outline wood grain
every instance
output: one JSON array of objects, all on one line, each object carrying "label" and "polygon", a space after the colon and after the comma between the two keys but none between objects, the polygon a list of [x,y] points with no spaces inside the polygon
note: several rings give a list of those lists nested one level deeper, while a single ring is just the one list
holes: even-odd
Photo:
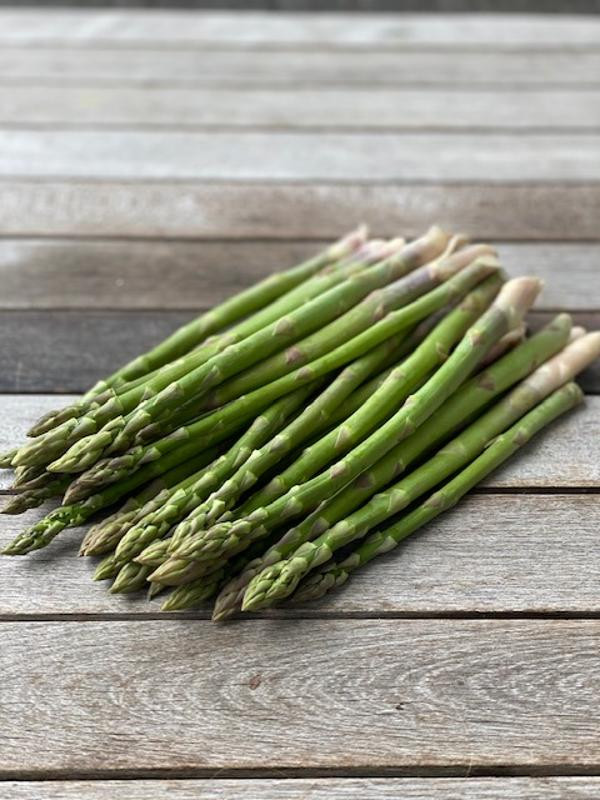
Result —
[{"label": "wood grain", "polygon": [[413,14],[357,16],[352,14],[324,13],[316,15],[294,14],[277,15],[258,11],[243,14],[222,12],[135,10],[61,10],[5,9],[0,15],[0,40],[7,44],[24,45],[56,44],[60,42],[90,46],[109,43],[113,46],[152,45],[168,47],[185,43],[216,45],[227,44],[241,47],[303,45],[312,48],[316,45],[351,47],[373,46],[404,49],[432,45],[461,49],[489,47],[496,49],[514,49],[526,46],[561,48],[567,40],[571,47],[597,47],[600,30],[600,21],[594,16],[546,17],[542,16],[489,14],[484,16],[440,14],[434,16]]},{"label": "wood grain", "polygon": [[307,184],[217,184],[156,182],[36,181],[0,181],[1,210],[0,236],[116,236],[250,239],[255,238],[330,238],[361,220],[371,221],[378,234],[395,235],[400,228],[407,237],[417,235],[434,220],[447,227],[464,229],[477,238],[533,240],[600,240],[600,187],[593,184],[497,185],[492,188],[484,185],[375,185],[370,183],[339,186],[318,182]]},{"label": "wood grain", "polygon": [[[599,620],[454,620],[263,620],[224,627],[193,621],[2,623],[3,647],[0,655],[5,713],[0,772],[4,777],[61,777],[70,772],[86,772],[102,777],[132,770],[181,770],[190,776],[222,769],[418,769],[442,767],[462,773],[506,763],[525,770],[543,766],[597,768],[600,760],[598,693],[600,672],[597,650]],[[47,736],[51,726],[61,736]]]},{"label": "wood grain", "polygon": [[[600,614],[598,587],[600,571],[596,554],[600,516],[600,494],[559,495],[501,494],[475,494],[411,538],[387,557],[382,557],[355,574],[344,587],[317,602],[302,608],[288,606],[278,611],[275,616],[318,617],[327,614],[338,616],[433,615],[493,613]],[[90,581],[96,559],[77,559],[77,550],[83,530],[69,530],[46,549],[25,558],[0,557],[0,615],[30,617],[45,615],[86,615],[95,614],[158,615],[160,602],[147,603],[144,594],[126,597],[107,594],[107,585]],[[18,517],[0,516],[0,544],[5,545],[16,535],[43,515],[39,509]],[[519,474],[519,457],[505,471]],[[555,448],[550,431],[545,438],[548,450]]]},{"label": "wood grain", "polygon": [[[55,310],[8,310],[0,313],[0,392],[46,393],[82,392],[97,380],[160,341],[180,325],[196,315],[189,311],[167,311]],[[581,376],[581,383],[587,393],[600,393],[600,365],[595,364]],[[574,312],[573,319],[591,329],[600,329],[600,312]],[[537,310],[528,316],[534,329],[546,322],[550,314]]]},{"label": "wood grain", "polygon": [[[505,467],[494,474],[483,485],[487,487],[520,490],[525,487],[544,488],[550,487],[567,489],[575,487],[599,488],[600,484],[600,398],[592,396],[587,398],[586,407],[566,416],[554,424],[551,435],[539,437]],[[72,401],[77,395],[0,395],[0,452],[4,452],[15,446],[24,439],[27,430],[39,416],[51,409],[62,407]],[[7,488],[10,482],[10,471],[0,470],[0,490]]]},{"label": "wood grain", "polygon": [[[274,271],[291,266],[312,255],[327,244],[328,240],[310,241],[135,241],[0,238],[0,309],[91,308],[132,309],[179,309],[209,307]],[[596,285],[597,266],[600,260],[600,245],[593,243],[501,243],[497,245],[503,263],[510,274],[536,274],[546,282],[541,302],[546,307],[579,309],[600,308],[600,288]]]},{"label": "wood grain", "polygon": [[540,131],[597,131],[600,127],[600,91],[521,90],[517,92],[501,91],[490,95],[490,91],[436,91],[385,89],[327,89],[303,88],[273,90],[176,88],[66,87],[0,87],[0,125],[15,127],[108,128],[112,127],[176,130],[223,128],[251,129],[256,128],[295,130],[395,130],[399,132],[419,130],[463,132]]},{"label": "wood grain", "polygon": [[600,180],[600,135],[545,135],[407,134],[309,133],[257,132],[233,133],[96,131],[33,131],[0,129],[0,177],[87,178],[136,181],[151,180],[288,181],[381,182],[485,182],[489,185],[511,182],[587,182]]},{"label": "wood grain", "polygon": [[595,800],[600,789],[600,779],[592,777],[552,778],[470,778],[466,779],[454,778],[403,778],[369,779],[335,778],[235,780],[229,779],[186,780],[86,781],[54,782],[9,781],[4,784],[4,791],[14,800],[114,800],[115,796],[125,797],[129,800],[199,800],[287,800],[322,800],[325,796],[330,800],[397,800],[400,796],[404,800],[539,800],[543,796],[545,800]]},{"label": "wood grain", "polygon": [[499,53],[488,48],[480,52],[433,50],[418,51],[369,49],[346,51],[335,51],[311,48],[310,59],[303,50],[286,47],[285,51],[201,48],[179,48],[167,51],[153,48],[137,49],[44,47],[39,49],[14,46],[0,50],[0,80],[5,83],[63,85],[108,84],[118,87],[132,85],[189,85],[261,86],[320,87],[330,85],[349,87],[357,86],[534,87],[574,87],[597,86],[600,82],[600,53],[591,50],[579,52],[575,59],[566,42],[563,49],[553,49],[552,56],[534,49]]}]

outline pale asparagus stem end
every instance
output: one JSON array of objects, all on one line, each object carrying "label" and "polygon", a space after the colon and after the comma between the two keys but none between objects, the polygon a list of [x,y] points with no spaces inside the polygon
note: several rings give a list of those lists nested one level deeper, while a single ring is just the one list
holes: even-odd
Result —
[{"label": "pale asparagus stem end", "polygon": [[361,223],[357,228],[353,230],[331,245],[327,252],[329,257],[333,260],[338,260],[358,249],[366,242],[369,230],[365,223]]},{"label": "pale asparagus stem end", "polygon": [[569,343],[562,351],[542,365],[525,380],[528,387],[542,396],[549,394],[573,378],[600,356],[600,330],[582,335]]},{"label": "pale asparagus stem end", "polygon": [[510,328],[520,325],[524,315],[532,306],[543,287],[543,281],[535,277],[526,276],[512,279],[507,282],[502,288],[495,301],[496,307],[506,313],[509,320],[509,324]]}]

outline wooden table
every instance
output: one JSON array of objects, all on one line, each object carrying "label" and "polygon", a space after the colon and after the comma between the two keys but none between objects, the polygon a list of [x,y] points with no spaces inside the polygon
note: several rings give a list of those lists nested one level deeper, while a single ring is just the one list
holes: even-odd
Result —
[{"label": "wooden table", "polygon": [[[30,422],[207,306],[280,265],[290,265],[358,221],[367,219],[376,233],[416,235],[434,221],[495,241],[510,273],[536,273],[548,281],[534,324],[565,307],[587,324],[600,328],[600,19],[560,17],[280,16],[264,14],[34,11],[0,10],[0,448],[17,444]],[[0,780],[0,798],[275,799],[337,798],[468,800],[596,798],[600,795],[600,415],[600,370],[585,375],[589,405],[558,424],[454,511],[353,580],[352,586],[311,607],[214,627],[205,613],[167,617],[145,602],[110,596],[89,580],[91,565],[73,557],[80,531],[67,532],[49,549],[25,560],[0,559]],[[23,518],[2,517],[0,539],[4,543],[25,525]]]}]

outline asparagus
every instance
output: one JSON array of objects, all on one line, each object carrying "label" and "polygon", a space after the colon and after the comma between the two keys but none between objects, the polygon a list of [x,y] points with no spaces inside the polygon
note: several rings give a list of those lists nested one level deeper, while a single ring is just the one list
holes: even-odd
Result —
[{"label": "asparagus", "polygon": [[[269,405],[273,400],[346,364],[368,351],[386,339],[420,322],[472,288],[485,277],[497,271],[498,265],[496,260],[488,257],[472,264],[443,284],[417,300],[397,311],[391,313],[370,328],[339,347],[308,365],[303,366],[194,422],[177,430],[149,446],[137,446],[117,459],[104,459],[84,475],[83,481],[88,485],[101,486],[103,481],[113,482],[121,479],[136,469],[138,464],[163,455],[185,440],[196,439],[215,429],[230,432],[232,426],[236,426]],[[68,453],[63,460],[70,458]]]},{"label": "asparagus", "polygon": [[532,408],[562,385],[567,377],[571,377],[600,355],[600,333],[582,337],[566,347],[561,353],[534,372],[489,411],[471,425],[424,464],[383,492],[374,496],[369,502],[312,541],[301,545],[288,559],[278,562],[257,575],[249,585],[244,597],[243,608],[254,610],[269,605],[292,593],[300,579],[315,567],[329,560],[335,551],[364,536],[371,528],[398,513],[425,493],[476,458],[494,438],[502,433]]},{"label": "asparagus", "polygon": [[372,533],[348,556],[338,563],[332,563],[320,571],[311,574],[301,583],[293,598],[295,602],[301,603],[319,598],[347,581],[350,574],[376,557],[392,550],[405,538],[453,506],[471,489],[528,442],[533,436],[559,416],[577,405],[584,396],[575,383],[568,383],[545,400],[502,435],[496,438],[482,454],[414,510],[386,529]]},{"label": "asparagus", "polygon": [[315,390],[315,384],[309,384],[282,398],[256,418],[244,435],[237,440],[227,452],[199,474],[191,485],[174,492],[154,513],[147,515],[129,530],[118,543],[116,550],[116,558],[124,562],[130,561],[155,539],[160,538],[179,520],[207,497],[212,488],[231,474],[239,464],[247,458],[254,448],[259,447],[273,435],[279,431],[289,417],[297,412]]},{"label": "asparagus", "polygon": [[15,449],[6,452],[0,456],[0,469],[7,469],[11,467],[14,459],[18,451],[19,450]]},{"label": "asparagus", "polygon": [[198,528],[201,524],[210,523],[235,504],[239,497],[260,479],[265,472],[273,467],[294,447],[298,447],[310,437],[325,428],[351,394],[394,353],[401,351],[399,337],[391,337],[347,366],[304,410],[281,431],[261,448],[255,449],[230,477],[222,483],[201,508],[194,510],[193,516]]},{"label": "asparagus", "polygon": [[490,277],[466,296],[459,306],[446,316],[404,362],[392,371],[382,385],[363,406],[314,445],[308,448],[284,471],[275,477],[253,500],[249,506],[250,510],[269,504],[296,485],[304,483],[337,457],[349,451],[367,436],[377,425],[390,417],[394,410],[400,407],[410,394],[421,385],[434,369],[444,363],[454,346],[490,304],[500,289],[501,279],[496,275]]},{"label": "asparagus", "polygon": [[28,489],[12,497],[8,503],[2,509],[0,513],[10,515],[16,515],[40,506],[47,500],[55,497],[59,497],[63,494],[69,483],[67,476],[55,476],[44,485],[32,489]]},{"label": "asparagus", "polygon": [[[47,546],[65,527],[75,527],[83,524],[95,513],[117,502],[128,494],[159,475],[163,474],[176,465],[178,454],[171,454],[163,459],[148,464],[128,479],[97,493],[78,503],[63,505],[53,511],[26,531],[15,538],[2,552],[6,555],[21,555]],[[199,457],[199,463],[209,464],[220,452],[220,447],[207,448]]]},{"label": "asparagus", "polygon": [[109,400],[103,405],[77,420],[71,420],[24,446],[15,457],[14,463],[34,463],[50,450],[54,458],[77,442],[66,458],[56,460],[53,468],[59,471],[80,471],[110,445],[114,453],[125,449],[138,431],[161,418],[168,419],[185,400],[204,394],[216,384],[307,334],[356,304],[371,291],[390,282],[440,251],[448,237],[437,229],[433,229],[424,237],[403,248],[399,252],[367,270],[361,271],[247,337],[233,343],[206,360],[202,353],[193,354],[159,373],[141,387]]},{"label": "asparagus", "polygon": [[122,567],[117,563],[114,553],[110,553],[101,560],[96,569],[93,575],[93,580],[96,581],[107,580],[116,577]]},{"label": "asparagus", "polygon": [[[253,333],[293,309],[385,255],[396,247],[396,239],[389,245],[378,240],[364,244],[364,230],[358,229],[304,265],[294,275],[286,274],[293,281],[281,280],[282,275],[269,277],[248,291],[261,296],[266,285],[280,284],[280,288],[286,292],[277,299],[273,299],[270,291],[264,294],[266,305],[225,332],[208,340],[194,358],[206,359],[227,345]],[[211,331],[204,325],[198,326],[199,319],[189,323],[152,351],[131,362],[143,367],[143,373],[137,377],[122,376],[117,382],[100,389],[100,384],[76,403],[64,409],[47,414],[29,431],[29,436],[38,436],[70,418],[82,416],[115,396],[143,385],[152,377],[156,377],[157,370],[191,349],[190,334],[200,342],[207,333],[215,333],[215,312],[221,323],[220,328],[224,328],[235,320],[246,316],[248,309],[246,299],[242,298],[244,313],[232,318],[231,313],[235,307],[240,310],[238,295],[200,319],[212,318]],[[223,306],[229,306],[226,315],[222,314]],[[296,279],[303,280],[296,287]],[[348,258],[340,263],[337,258]],[[313,267],[319,271],[314,275]]]},{"label": "asparagus", "polygon": [[[435,366],[444,361],[451,348],[490,303],[502,285],[498,275],[490,277],[468,295],[459,306],[440,322],[406,361],[393,369],[378,390],[353,414],[307,449],[282,473],[252,499],[249,510],[268,504],[294,486],[305,482],[328,463],[358,443],[408,397],[410,393],[424,382]],[[214,521],[226,510],[232,507],[232,500],[240,496],[241,491],[235,492],[235,483],[233,488],[227,485],[215,495],[210,511],[205,516],[193,515],[183,522],[178,530],[181,536],[192,536],[205,528],[206,524]],[[273,451],[254,453],[243,468],[239,488],[246,491],[273,463]],[[293,430],[284,453],[299,443],[293,439]],[[275,457],[282,448],[278,441]]]},{"label": "asparagus", "polygon": [[88,394],[93,395],[107,387],[142,375],[154,368],[170,361],[184,353],[211,334],[224,329],[233,323],[259,310],[304,282],[328,264],[340,260],[361,246],[365,242],[367,232],[365,226],[361,226],[310,259],[291,269],[270,275],[262,281],[237,294],[198,318],[184,325],[157,346],[145,354],[138,357],[95,385]]},{"label": "asparagus", "polygon": [[377,491],[387,485],[416,461],[487,406],[490,402],[562,349],[568,341],[572,323],[568,314],[560,314],[535,335],[521,344],[498,361],[466,382],[429,420],[427,424],[419,428],[410,436],[392,449],[369,470],[361,475],[297,526],[288,530],[280,539],[276,534],[271,545],[248,562],[240,574],[224,586],[216,601],[213,617],[215,621],[224,620],[241,607],[243,596],[250,581],[265,568],[288,557],[303,543],[313,539],[359,507]]},{"label": "asparagus", "polygon": [[186,584],[177,588],[166,598],[161,607],[161,611],[170,612],[184,610],[195,606],[203,602],[213,596],[218,590],[226,574],[226,568],[221,568],[208,575]]},{"label": "asparagus", "polygon": [[222,384],[207,400],[209,407],[218,407],[291,371],[292,367],[308,363],[333,349],[364,330],[393,310],[403,307],[447,280],[479,257],[491,254],[493,249],[486,245],[473,245],[450,255],[445,252],[440,258],[373,292],[358,304],[317,331],[286,349],[273,355],[254,365]]},{"label": "asparagus", "polygon": [[141,489],[141,491],[129,498],[121,509],[90,528],[82,542],[79,555],[101,555],[114,549],[118,542],[130,527],[147,513],[160,507],[170,489],[184,485],[189,481],[193,482],[198,471],[204,464],[204,456],[200,455],[200,460],[193,458],[178,465],[152,481]]},{"label": "asparagus", "polygon": [[541,287],[540,281],[535,278],[517,278],[505,284],[493,304],[467,332],[450,357],[419,390],[415,392],[389,420],[334,465],[300,486],[296,486],[266,507],[254,510],[245,519],[218,524],[207,531],[184,540],[176,553],[178,559],[205,560],[236,553],[292,517],[308,513],[331,494],[337,491],[371,466],[397,443],[405,438],[428,419],[431,415],[460,385],[472,372],[485,354],[507,331],[521,323],[523,315],[535,299]]},{"label": "asparagus", "polygon": [[109,591],[114,594],[118,594],[131,593],[139,590],[144,587],[151,568],[131,562],[121,566]]}]

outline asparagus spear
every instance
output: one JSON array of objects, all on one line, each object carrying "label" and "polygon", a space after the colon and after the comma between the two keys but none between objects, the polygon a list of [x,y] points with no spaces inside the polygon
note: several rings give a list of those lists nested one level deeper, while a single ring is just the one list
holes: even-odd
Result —
[{"label": "asparagus spear", "polygon": [[376,557],[390,551],[408,536],[454,505],[471,489],[528,442],[533,436],[559,416],[577,405],[584,398],[577,384],[568,383],[550,396],[502,435],[496,438],[482,454],[414,510],[386,529],[372,533],[347,557],[338,563],[332,563],[320,571],[310,574],[299,586],[293,598],[295,602],[302,603],[319,598],[347,581],[350,574]]},{"label": "asparagus spear", "polygon": [[399,279],[373,292],[351,309],[304,339],[250,367],[224,383],[207,398],[207,406],[218,407],[289,372],[294,367],[311,362],[364,330],[393,310],[403,307],[447,280],[478,258],[493,253],[488,245],[473,245],[450,255],[446,254]]},{"label": "asparagus spear", "polygon": [[93,580],[96,581],[107,580],[116,577],[122,567],[117,563],[114,553],[110,553],[101,560],[96,569],[93,575]]},{"label": "asparagus spear", "polygon": [[118,542],[130,527],[152,509],[158,508],[163,502],[170,489],[184,485],[195,480],[199,465],[204,463],[193,458],[161,475],[142,488],[141,491],[129,498],[121,509],[95,525],[91,526],[81,544],[80,555],[102,555],[114,549]]},{"label": "asparagus spear", "polygon": [[[53,511],[26,531],[15,538],[2,552],[6,555],[21,555],[47,546],[65,527],[74,527],[84,524],[94,513],[115,503],[145,483],[166,472],[178,463],[177,454],[170,454],[163,459],[150,463],[126,480],[112,486],[78,503],[63,505]],[[207,448],[198,458],[198,465],[210,463],[221,451],[222,447]]]},{"label": "asparagus spear", "polygon": [[[457,298],[462,296],[485,277],[498,271],[497,260],[488,258],[477,261],[443,284],[407,306],[390,314],[366,331],[308,365],[303,366],[269,384],[178,430],[149,446],[138,446],[117,459],[104,459],[83,475],[86,484],[98,487],[101,481],[114,482],[120,480],[137,468],[138,464],[163,455],[185,440],[196,439],[215,429],[230,433],[232,425],[237,425],[266,407],[275,399],[353,360],[388,338],[413,326]],[[70,458],[68,453],[63,460]]]},{"label": "asparagus spear", "polygon": [[383,492],[374,496],[369,502],[314,540],[301,545],[290,557],[271,566],[255,577],[247,588],[242,608],[254,610],[271,604],[293,592],[299,580],[311,570],[329,560],[335,551],[363,536],[373,527],[401,511],[436,485],[464,467],[481,453],[489,442],[509,428],[517,420],[563,384],[567,376],[571,377],[600,355],[600,333],[586,335],[566,347],[561,353],[534,372],[489,411],[471,425],[424,464]]},{"label": "asparagus spear", "polygon": [[176,553],[178,558],[193,560],[212,559],[241,551],[251,542],[262,537],[291,517],[309,513],[323,500],[340,489],[367,469],[427,420],[431,415],[460,385],[472,372],[485,354],[508,330],[520,324],[524,314],[535,299],[542,285],[537,278],[517,278],[505,284],[493,304],[467,332],[452,354],[425,384],[383,425],[331,467],[300,486],[295,487],[266,507],[254,510],[245,519],[217,525],[201,534],[185,539]]},{"label": "asparagus spear", "polygon": [[429,233],[378,264],[351,277],[238,342],[233,343],[207,360],[202,353],[192,354],[159,373],[139,388],[110,399],[102,406],[76,420],[69,420],[21,448],[13,463],[18,464],[39,463],[38,458],[61,455],[72,444],[80,442],[67,459],[59,459],[54,466],[59,471],[81,471],[90,461],[90,448],[94,456],[118,440],[117,450],[125,449],[138,431],[162,417],[167,418],[186,400],[203,393],[219,382],[309,333],[354,305],[374,289],[392,281],[440,251],[449,237],[438,229],[432,229]]},{"label": "asparagus spear", "polygon": [[[461,304],[443,319],[407,359],[391,371],[379,389],[353,414],[307,449],[281,474],[251,501],[249,510],[268,504],[294,486],[305,482],[332,460],[351,449],[406,400],[409,394],[422,384],[434,368],[446,359],[450,350],[491,302],[501,286],[501,278],[497,275],[490,277],[468,295]],[[181,536],[191,536],[204,529],[207,523],[215,520],[226,510],[232,507],[232,499],[237,499],[243,490],[247,490],[274,463],[273,450],[266,449],[266,454],[259,450],[242,466],[238,492],[232,491],[229,484],[214,496],[211,508],[205,518],[194,515],[185,520],[178,529]],[[292,431],[284,449],[276,441],[275,459],[281,450],[285,453],[299,443],[294,440]],[[223,502],[229,496],[230,502]]]},{"label": "asparagus spear", "polygon": [[275,477],[252,501],[248,508],[252,510],[272,502],[295,486],[304,483],[335,459],[352,449],[382,422],[389,418],[395,409],[399,408],[411,393],[422,384],[432,371],[445,362],[454,346],[481,315],[497,295],[502,283],[499,275],[490,277],[468,294],[455,310],[447,315],[403,363],[391,372],[382,385],[360,409],[312,446],[308,448],[284,471]]},{"label": "asparagus spear", "polygon": [[178,587],[168,596],[161,606],[161,611],[170,612],[184,610],[198,605],[216,594],[226,574],[225,568],[221,568],[208,575],[186,584]]},{"label": "asparagus spear", "polygon": [[130,562],[121,566],[109,591],[113,594],[121,594],[132,593],[143,588],[150,572],[152,568],[132,562]]},{"label": "asparagus spear", "polygon": [[247,431],[231,447],[227,452],[199,474],[194,482],[189,486],[174,492],[170,496],[155,512],[147,515],[128,531],[119,542],[116,549],[116,557],[123,562],[128,562],[140,553],[148,544],[166,534],[171,527],[208,496],[211,490],[235,470],[239,463],[244,461],[255,448],[260,446],[278,432],[290,416],[295,414],[317,387],[314,383],[301,388],[279,400],[257,417]]},{"label": "asparagus spear", "polygon": [[465,383],[428,421],[405,440],[393,448],[371,468],[296,526],[287,531],[281,538],[276,537],[269,548],[247,563],[241,573],[224,586],[216,602],[213,617],[215,621],[224,620],[240,608],[244,593],[251,580],[265,568],[288,557],[303,543],[313,539],[359,507],[377,491],[387,485],[416,461],[473,417],[492,400],[563,348],[569,337],[571,322],[569,315],[562,313],[531,338],[506,355],[497,362]]},{"label": "asparagus spear", "polygon": [[233,323],[267,306],[275,300],[304,282],[328,264],[340,260],[361,246],[366,238],[366,226],[361,226],[313,257],[291,269],[270,275],[262,281],[241,292],[194,320],[184,325],[157,346],[143,355],[138,357],[95,385],[88,394],[93,395],[107,387],[139,376],[181,355],[211,334],[224,329]]},{"label": "asparagus spear", "polygon": [[[209,333],[215,333],[215,313],[223,329],[238,319],[243,319],[225,332],[211,338],[194,355],[194,359],[206,360],[229,344],[251,334],[382,257],[396,246],[377,240],[365,244],[363,231],[358,229],[297,269],[285,274],[283,282],[280,275],[271,276],[248,291],[262,296],[265,288],[278,284],[285,293],[275,300],[269,290],[264,295],[266,305],[258,310],[248,308],[246,291],[242,303],[244,313],[232,318],[231,311],[241,311],[238,295],[200,318],[200,320],[212,319],[210,329],[196,319],[184,326],[148,354],[142,355],[129,365],[138,365],[134,372],[144,371],[137,377],[122,375],[117,382],[101,388],[101,382],[76,403],[58,411],[49,412],[29,432],[29,436],[37,436],[50,430],[65,420],[82,416],[115,396],[143,385],[156,376],[157,371],[192,348],[190,336],[200,342]],[[222,312],[224,306],[229,306],[224,316]],[[303,281],[295,286],[296,279]],[[246,316],[248,310],[255,312]],[[319,271],[314,275],[313,267]]]},{"label": "asparagus spear", "polygon": [[36,488],[26,490],[12,497],[8,503],[3,507],[0,513],[10,515],[17,515],[29,510],[40,506],[47,500],[56,497],[60,497],[68,486],[69,481],[67,476],[52,476],[51,480],[47,481],[45,485],[41,485]]},{"label": "asparagus spear", "polygon": [[[340,409],[346,407],[344,402],[368,377],[389,360],[391,354],[402,352],[400,337],[391,337],[347,366],[304,410],[281,431],[260,448],[251,452],[229,479],[224,481],[202,506],[192,512],[196,528],[221,516],[224,511],[232,507],[243,492],[247,490],[269,469],[279,462],[293,447],[297,447],[328,425]],[[178,536],[173,536],[173,544],[177,542]]]}]

